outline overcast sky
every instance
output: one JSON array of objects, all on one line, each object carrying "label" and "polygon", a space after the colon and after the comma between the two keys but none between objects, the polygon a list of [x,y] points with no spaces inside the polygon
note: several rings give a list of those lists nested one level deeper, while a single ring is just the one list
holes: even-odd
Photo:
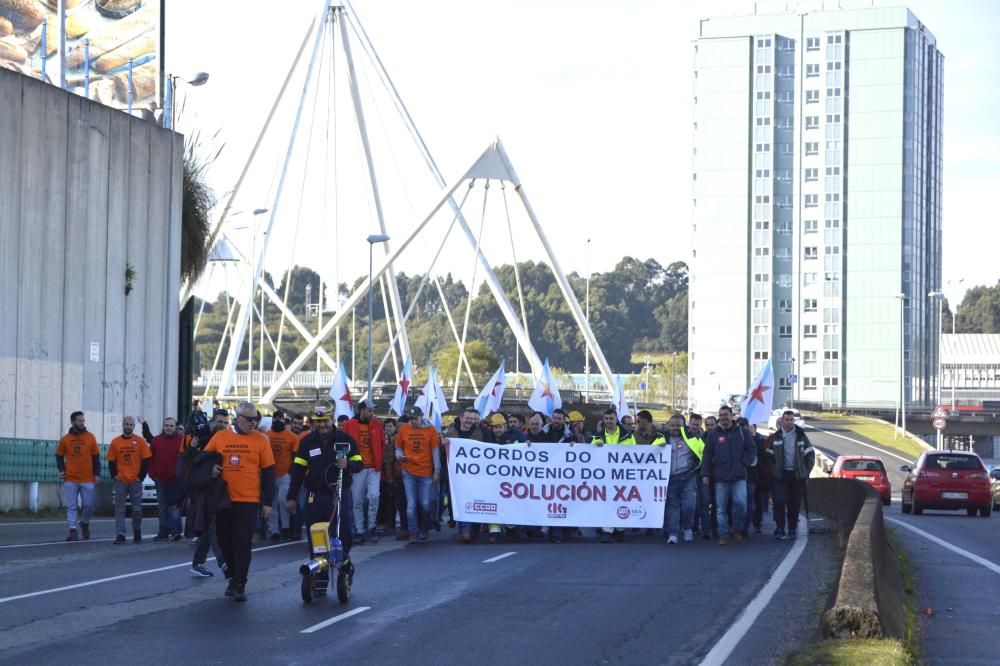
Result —
[{"label": "overcast sky", "polygon": [[[698,18],[719,15],[820,8],[821,2],[752,2],[748,0],[702,0],[698,2],[553,0],[492,2],[485,0],[356,0],[353,5],[446,179],[457,179],[495,136],[500,136],[565,271],[609,270],[623,254],[655,258],[665,264],[690,255],[692,41],[697,37]],[[165,67],[171,72],[209,71],[210,84],[186,95],[181,131],[199,129],[207,145],[225,145],[209,177],[220,196],[232,188],[309,23],[323,0],[266,1],[260,0],[169,0]],[[984,0],[915,0],[907,5],[937,38],[945,58],[944,221],[944,280],[994,284],[1000,272],[989,238],[996,237],[997,207],[988,194],[1000,185],[1000,41],[1000,3]],[[313,138],[311,151],[295,153],[266,266],[277,271],[294,255],[298,263],[319,267],[327,280],[347,280],[367,270],[365,235],[377,231],[339,50],[336,67],[324,50],[319,95],[307,96],[299,133]],[[354,45],[379,180],[383,183],[387,225],[395,241],[405,236],[438,194],[364,54]],[[234,210],[271,206],[302,80],[296,78]],[[489,192],[483,246],[496,264],[509,262],[512,256],[500,192]],[[404,270],[424,272],[450,218],[433,225],[402,261]],[[470,280],[472,267],[469,244],[453,239],[436,268]],[[521,212],[512,210],[518,260],[542,257]],[[242,248],[250,249],[249,214],[234,215],[227,231]],[[465,211],[475,234],[482,219],[482,192],[473,193]],[[340,119],[334,135],[319,139],[327,112]],[[843,0],[844,8],[866,7],[872,3]],[[955,284],[945,289],[952,299],[960,293]],[[589,261],[585,239],[594,238]]]}]

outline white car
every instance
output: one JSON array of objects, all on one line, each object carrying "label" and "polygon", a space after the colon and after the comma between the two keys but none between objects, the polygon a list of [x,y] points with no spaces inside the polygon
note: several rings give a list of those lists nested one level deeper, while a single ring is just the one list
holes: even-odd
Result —
[{"label": "white car", "polygon": [[793,409],[780,408],[772,410],[768,422],[768,424],[771,430],[778,430],[780,420],[785,411],[790,411],[794,412],[794,422],[796,426],[802,427],[806,426],[804,420],[799,410]]}]

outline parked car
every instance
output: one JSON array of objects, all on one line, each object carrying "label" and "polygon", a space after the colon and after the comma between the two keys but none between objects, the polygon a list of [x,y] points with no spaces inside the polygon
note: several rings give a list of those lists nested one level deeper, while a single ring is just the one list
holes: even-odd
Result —
[{"label": "parked car", "polygon": [[978,513],[983,517],[989,517],[996,500],[991,489],[991,479],[980,457],[973,453],[951,450],[926,452],[919,457],[913,467],[905,465],[900,469],[908,474],[902,487],[902,512],[919,515],[926,509],[958,510],[965,509],[970,517]]},{"label": "parked car", "polygon": [[831,478],[852,478],[869,484],[878,492],[882,499],[883,505],[887,506],[891,505],[891,486],[884,463],[880,458],[871,456],[839,456],[835,462],[831,474]]},{"label": "parked car", "polygon": [[993,508],[996,510],[1000,510],[1000,468],[995,468],[990,471],[991,488]]},{"label": "parked car", "polygon": [[785,411],[790,411],[794,412],[794,421],[796,426],[805,427],[805,422],[801,414],[797,409],[780,408],[772,410],[768,420],[768,425],[771,430],[777,430],[779,426],[779,422]]}]

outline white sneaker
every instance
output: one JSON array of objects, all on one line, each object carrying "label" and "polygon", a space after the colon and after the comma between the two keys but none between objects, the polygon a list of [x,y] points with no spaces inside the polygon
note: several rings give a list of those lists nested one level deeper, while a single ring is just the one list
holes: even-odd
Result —
[{"label": "white sneaker", "polygon": [[679,542],[678,537],[672,535],[668,537],[667,542],[669,544],[678,544]]},{"label": "white sneaker", "polygon": [[683,533],[683,539],[685,542],[689,542],[693,541],[693,534],[692,530],[684,530]]}]

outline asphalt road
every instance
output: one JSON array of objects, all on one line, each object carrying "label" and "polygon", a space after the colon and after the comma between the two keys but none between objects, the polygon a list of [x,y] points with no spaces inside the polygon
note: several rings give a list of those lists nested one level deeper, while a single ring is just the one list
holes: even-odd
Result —
[{"label": "asphalt road", "polygon": [[[894,492],[893,506],[885,509],[887,525],[901,541],[914,566],[919,608],[931,610],[921,615],[921,645],[924,658],[928,664],[1000,664],[1000,634],[996,630],[1000,623],[1000,557],[1000,516],[995,514],[989,518],[969,517],[962,511],[927,511],[921,516],[901,514],[897,493],[906,474],[898,471],[902,461],[870,449],[868,440],[838,427],[835,422],[814,422],[816,426],[829,432],[808,431],[815,446],[840,454],[855,454],[867,451],[867,455],[880,455],[888,469]],[[856,442],[847,441],[834,435],[849,436]]]},{"label": "asphalt road", "polygon": [[[454,532],[446,529],[424,544],[404,545],[391,539],[354,549],[357,572],[353,598],[343,607],[333,597],[305,605],[300,601],[297,565],[306,558],[303,542],[264,547],[254,553],[246,604],[223,598],[223,579],[194,579],[188,571],[192,547],[183,542],[112,546],[113,521],[94,520],[94,541],[65,543],[62,522],[0,522],[0,654],[19,663],[83,664],[122,659],[215,663],[328,663],[345,659],[366,663],[450,664],[565,663],[699,664],[716,646],[733,647],[726,663],[771,664],[815,639],[822,603],[834,577],[832,537],[800,538],[802,554],[773,597],[757,597],[795,545],[761,535],[740,546],[719,546],[710,540],[668,547],[662,538],[631,534],[626,544],[599,544],[590,529],[582,540],[553,544],[539,541],[464,546],[453,542]],[[356,613],[308,633],[302,632],[350,610]],[[761,605],[762,614],[741,620],[747,607]],[[144,532],[155,532],[155,520],[146,519]],[[734,640],[733,624],[749,629]]]}]

